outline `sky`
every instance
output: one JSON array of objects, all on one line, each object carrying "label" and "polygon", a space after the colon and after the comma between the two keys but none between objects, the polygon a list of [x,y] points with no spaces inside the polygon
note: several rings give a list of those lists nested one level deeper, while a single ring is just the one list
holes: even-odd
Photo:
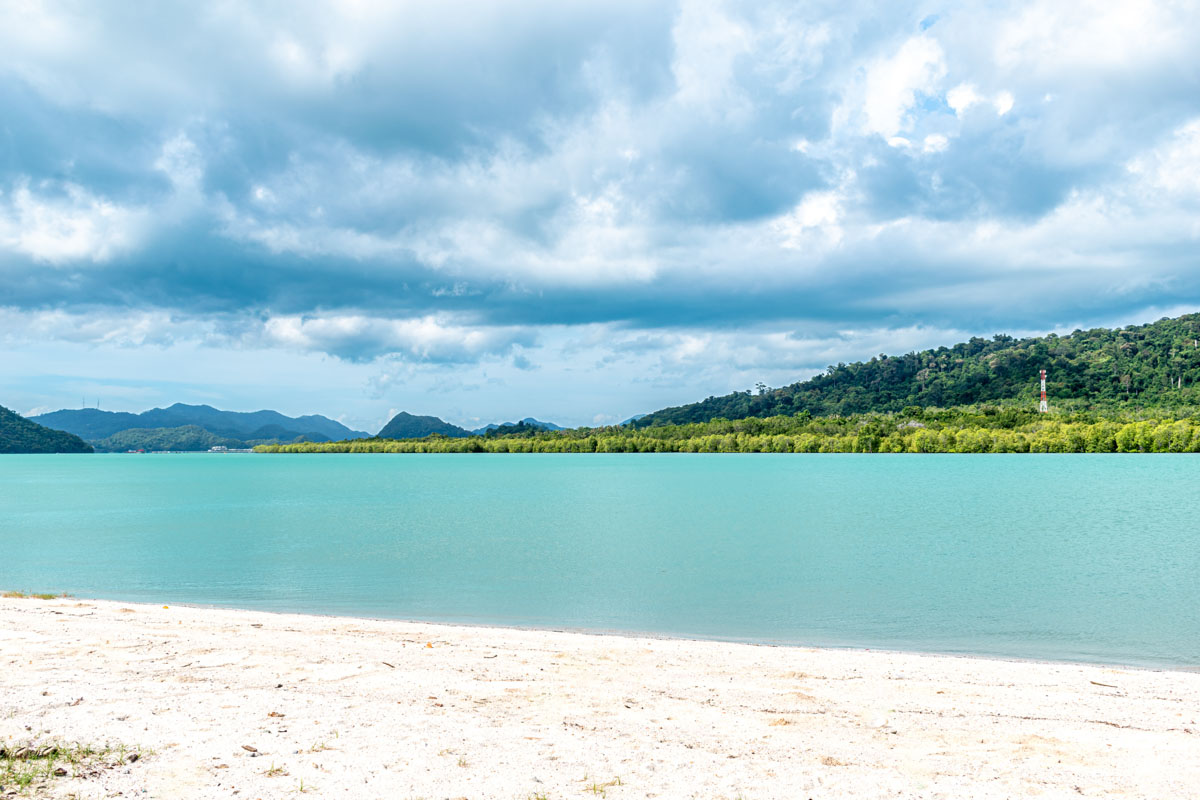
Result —
[{"label": "sky", "polygon": [[86,405],[131,412],[178,402],[329,416],[373,434],[399,409],[470,426],[531,416],[569,426],[599,424],[764,383],[783,386],[835,364],[1003,333],[1022,335],[1145,322],[1198,309],[1200,288],[1200,2],[645,2],[367,2],[0,2],[0,404],[26,414]]}]

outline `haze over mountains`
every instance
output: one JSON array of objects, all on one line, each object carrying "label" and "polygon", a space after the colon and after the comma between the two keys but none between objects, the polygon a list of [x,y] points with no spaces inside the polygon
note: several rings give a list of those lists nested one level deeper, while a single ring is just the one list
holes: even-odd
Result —
[{"label": "haze over mountains", "polygon": [[435,434],[455,438],[467,437],[473,435],[484,435],[491,431],[498,431],[508,428],[522,428],[542,430],[562,430],[561,426],[527,417],[515,423],[493,423],[473,430],[469,430],[446,422],[437,417],[412,415],[406,412],[399,412],[377,433],[377,438],[390,439],[420,438]]},{"label": "haze over mountains", "polygon": [[242,448],[258,444],[338,440],[364,438],[370,434],[354,430],[321,415],[309,415],[293,418],[274,411],[238,412],[223,411],[207,405],[190,405],[178,403],[166,408],[156,408],[139,414],[88,409],[62,410],[31,417],[32,422],[57,430],[69,432],[91,443],[99,450],[207,450],[214,446]]},{"label": "haze over mountains", "polygon": [[[206,451],[216,447],[231,449],[248,449],[257,445],[350,440],[371,437],[369,433],[354,430],[322,415],[307,415],[293,418],[271,410],[248,412],[223,411],[209,406],[177,403],[166,408],[156,408],[140,413],[105,411],[93,408],[60,410],[25,419],[11,412],[11,416],[26,426],[22,431],[40,427],[51,434],[61,432],[65,438],[55,446],[53,436],[12,433],[13,448],[43,448],[12,450],[16,452],[82,452],[81,447],[103,452],[148,451]],[[528,417],[518,423],[493,423],[472,432],[432,416],[419,416],[400,411],[376,434],[381,438],[420,438],[434,434],[456,438],[512,429],[560,430],[560,426]]]},{"label": "haze over mountains", "polygon": [[553,423],[538,420],[532,417],[527,417],[515,422],[495,423],[471,430],[474,435],[483,435],[491,431],[503,428],[514,428],[523,425],[527,427],[550,431],[563,430],[563,427]]}]

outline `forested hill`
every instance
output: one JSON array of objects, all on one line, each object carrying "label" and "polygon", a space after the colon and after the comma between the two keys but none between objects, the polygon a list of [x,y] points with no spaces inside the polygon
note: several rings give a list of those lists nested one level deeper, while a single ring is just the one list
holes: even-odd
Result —
[{"label": "forested hill", "polygon": [[381,439],[400,439],[419,438],[435,434],[456,438],[470,437],[472,433],[462,428],[445,422],[439,418],[431,416],[416,416],[403,411],[393,417],[375,437]]},{"label": "forested hill", "polygon": [[92,447],[75,435],[55,430],[36,424],[0,405],[0,453],[89,453],[93,451]]},{"label": "forested hill", "polygon": [[1175,408],[1200,403],[1200,313],[1116,330],[1099,328],[1063,336],[1052,335],[1017,340],[1005,334],[900,356],[881,355],[868,361],[834,366],[814,378],[777,389],[761,387],[757,393],[744,391],[655,412],[633,422],[636,427],[806,413],[818,416],[900,411],[908,406],[945,407],[985,404],[1036,404],[1038,393],[1038,371],[1046,368],[1051,405],[1106,408],[1131,407]]},{"label": "forested hill", "polygon": [[330,437],[318,433],[296,434],[291,431],[275,431],[273,426],[266,426],[251,436],[242,438],[221,436],[195,425],[170,428],[138,428],[123,430],[102,439],[93,440],[91,444],[99,452],[154,451],[184,452],[207,451],[214,447],[224,447],[230,449],[250,448],[260,444],[270,444],[330,441]]}]

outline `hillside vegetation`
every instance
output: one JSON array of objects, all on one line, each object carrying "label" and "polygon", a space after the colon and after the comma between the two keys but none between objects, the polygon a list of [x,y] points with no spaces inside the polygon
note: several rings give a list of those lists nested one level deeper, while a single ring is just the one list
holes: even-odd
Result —
[{"label": "hillside vegetation", "polygon": [[399,412],[381,429],[376,438],[385,439],[396,439],[419,438],[435,434],[451,437],[471,437],[471,432],[432,416],[418,416],[403,412]]},{"label": "hillside vegetation", "polygon": [[735,419],[809,413],[814,416],[843,416],[877,412],[899,412],[907,407],[953,407],[985,404],[1027,406],[1037,401],[1039,369],[1048,369],[1048,390],[1052,404],[1061,409],[1118,409],[1136,408],[1183,409],[1200,403],[1200,313],[1112,331],[1102,328],[1019,340],[1003,335],[897,356],[880,355],[868,361],[830,366],[824,374],[782,388],[740,392],[654,412],[633,422],[637,428],[703,422],[718,418]]},{"label": "hillside vegetation", "polygon": [[222,446],[228,448],[242,448],[246,445],[240,440],[218,436],[198,426],[191,425],[174,428],[139,428],[124,430],[93,442],[94,447],[101,452],[123,452],[133,450],[186,452],[191,451],[206,451],[215,446]]},{"label": "hillside vegetation", "polygon": [[[830,367],[827,373],[787,387],[732,394],[661,411],[620,426],[549,431],[526,425],[508,426],[468,438],[430,436],[261,447],[263,452],[809,452],[867,453],[1136,452],[1200,452],[1200,388],[1200,314],[1120,330],[1099,329],[1018,340],[1003,335],[910,354]],[[1036,413],[1039,369],[1050,372],[1051,414]]]},{"label": "hillside vegetation", "polygon": [[243,439],[216,435],[196,425],[189,425],[172,428],[139,428],[124,430],[107,437],[91,442],[96,450],[103,452],[121,452],[141,450],[183,452],[206,451],[218,446],[230,449],[245,449],[259,445],[310,441],[317,442],[329,441],[328,437],[319,434],[297,435],[289,431],[271,431],[269,427],[256,432],[256,438]]},{"label": "hillside vegetation", "polygon": [[981,407],[940,410],[909,409],[907,413],[815,418],[803,412],[798,416],[723,420],[637,429],[629,426],[547,432],[530,429],[522,434],[450,439],[438,436],[398,441],[370,440],[256,447],[259,452],[298,453],[643,453],[652,452],[735,453],[859,453],[1200,452],[1200,417],[1177,419],[1169,416],[1080,412],[1042,415],[1026,410]]},{"label": "hillside vegetation", "polygon": [[21,453],[91,453],[94,449],[77,436],[45,427],[31,421],[0,405],[0,453],[10,454]]}]

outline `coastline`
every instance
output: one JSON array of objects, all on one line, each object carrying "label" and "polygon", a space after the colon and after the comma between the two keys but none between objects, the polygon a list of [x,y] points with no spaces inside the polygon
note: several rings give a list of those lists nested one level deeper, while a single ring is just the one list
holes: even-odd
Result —
[{"label": "coastline", "polygon": [[[1200,673],[1200,664],[1185,664],[1162,661],[1121,661],[1085,657],[1024,655],[982,650],[943,650],[849,642],[809,642],[756,637],[740,637],[712,634],[613,628],[594,628],[555,624],[500,622],[470,619],[425,619],[364,613],[306,609],[288,610],[276,608],[217,603],[174,600],[168,598],[163,601],[173,608],[251,613],[272,616],[296,616],[309,619],[420,626],[435,628],[506,631],[620,638],[654,641],[672,641],[835,652],[857,652],[1020,663],[1095,667],[1105,669]],[[124,599],[117,597],[79,597],[67,593],[55,596],[78,602],[119,604],[123,606],[145,606],[152,609],[159,605],[145,599]],[[37,598],[36,593],[25,599]]]},{"label": "coastline", "polygon": [[605,633],[473,626],[64,598],[0,599],[0,743],[35,738],[124,745],[153,754],[83,779],[68,776],[48,781],[44,797],[286,797],[302,791],[320,797],[684,797],[729,798],[840,797],[1181,796],[1200,783],[1200,679],[1196,672],[853,649],[821,649]]}]

